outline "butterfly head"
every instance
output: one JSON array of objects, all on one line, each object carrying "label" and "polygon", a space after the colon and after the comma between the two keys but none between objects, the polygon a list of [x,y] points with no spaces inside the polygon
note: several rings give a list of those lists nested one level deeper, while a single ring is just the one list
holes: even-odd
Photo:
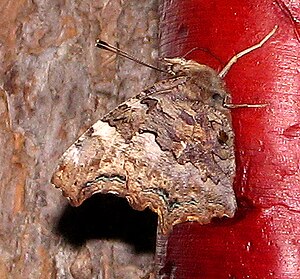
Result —
[{"label": "butterfly head", "polygon": [[176,77],[179,76],[185,76],[189,77],[190,82],[199,88],[197,96],[195,98],[212,107],[218,107],[218,109],[223,110],[225,101],[228,96],[227,92],[224,88],[224,83],[216,71],[210,67],[206,65],[197,63],[196,61],[191,60],[187,60],[183,58],[164,58],[164,62],[167,68],[168,73],[169,73]]}]

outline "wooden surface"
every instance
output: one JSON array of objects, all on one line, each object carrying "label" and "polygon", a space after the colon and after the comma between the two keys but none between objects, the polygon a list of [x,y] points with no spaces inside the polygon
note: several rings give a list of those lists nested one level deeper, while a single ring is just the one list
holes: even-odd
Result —
[{"label": "wooden surface", "polygon": [[111,195],[94,197],[80,208],[71,208],[61,193],[50,184],[50,179],[61,155],[66,149],[80,134],[110,109],[154,82],[157,75],[147,68],[94,48],[95,39],[100,38],[120,47],[147,62],[157,62],[157,34],[158,30],[157,1],[121,1],[115,0],[101,1],[10,1],[2,0],[0,4],[1,9],[0,26],[0,192],[0,279],[36,278],[85,279],[140,278],[148,274],[153,262],[156,227],[156,217],[148,211],[140,212],[132,210],[125,200],[118,199]]},{"label": "wooden surface", "polygon": [[[299,116],[300,92],[299,63],[300,44],[296,34],[299,21],[300,7],[298,1],[267,1],[263,0],[245,1],[164,0],[161,5],[161,56],[166,57],[182,56],[195,47],[200,47],[209,51],[196,50],[189,54],[187,58],[206,64],[216,69],[222,69],[222,64],[210,54],[217,56],[224,64],[236,53],[256,43],[266,35],[276,25],[280,25],[277,33],[261,48],[243,58],[236,63],[225,78],[228,90],[232,93],[233,103],[267,103],[268,107],[257,109],[236,109],[232,111],[233,122],[236,138],[237,174],[234,185],[238,201],[239,209],[234,220],[218,220],[210,225],[202,226],[195,223],[188,223],[177,225],[167,242],[167,255],[159,255],[160,278],[198,279],[203,278],[300,278],[299,259],[300,246],[299,241],[300,232],[299,225],[300,145],[300,133]],[[160,247],[164,247],[160,240]]]}]

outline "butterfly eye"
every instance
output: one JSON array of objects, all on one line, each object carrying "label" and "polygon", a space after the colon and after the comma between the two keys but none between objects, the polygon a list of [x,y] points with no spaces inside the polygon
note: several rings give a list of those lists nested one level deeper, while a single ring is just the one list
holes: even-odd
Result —
[{"label": "butterfly eye", "polygon": [[212,94],[212,99],[216,101],[223,101],[223,97],[218,93],[216,92]]}]

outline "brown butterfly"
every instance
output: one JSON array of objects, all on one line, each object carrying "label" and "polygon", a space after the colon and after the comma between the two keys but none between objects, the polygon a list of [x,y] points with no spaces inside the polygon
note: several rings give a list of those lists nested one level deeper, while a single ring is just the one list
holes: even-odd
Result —
[{"label": "brown butterfly", "polygon": [[[158,82],[117,107],[92,126],[64,153],[52,178],[52,183],[59,188],[74,206],[79,206],[82,202],[96,193],[112,193],[126,198],[134,209],[142,210],[148,207],[158,214],[160,230],[164,233],[169,233],[175,224],[187,221],[196,221],[202,224],[209,223],[213,217],[233,217],[236,209],[236,201],[232,186],[235,173],[234,138],[229,107],[259,107],[263,105],[233,105],[226,102],[229,96],[224,87],[223,77],[238,58],[263,45],[276,31],[277,25],[260,43],[241,52],[231,59],[222,71],[218,73],[206,65],[202,65],[194,61],[181,58],[164,59],[170,78]],[[117,52],[125,57],[129,55],[101,41],[97,41],[97,46]]]}]

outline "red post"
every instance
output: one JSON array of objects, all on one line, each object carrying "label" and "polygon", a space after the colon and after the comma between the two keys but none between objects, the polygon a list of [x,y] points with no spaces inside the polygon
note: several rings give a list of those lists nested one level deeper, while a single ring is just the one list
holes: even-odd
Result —
[{"label": "red post", "polygon": [[[234,185],[239,208],[235,218],[231,220],[221,220],[202,226],[196,223],[187,223],[176,226],[168,239],[167,254],[160,271],[161,278],[192,279],[207,278],[300,278],[300,117],[300,45],[297,27],[300,19],[300,1],[232,0],[223,1],[191,0],[166,0],[161,2],[161,57],[181,56],[195,47],[205,48],[226,63],[234,54],[260,41],[276,25],[280,26],[274,36],[261,48],[240,59],[231,69],[225,78],[226,85],[232,96],[232,102],[253,104],[262,103],[269,104],[264,108],[242,108],[232,110],[233,124],[236,136],[237,173]],[[223,66],[207,52],[196,50],[189,54],[187,58],[210,66],[219,71]]]}]

